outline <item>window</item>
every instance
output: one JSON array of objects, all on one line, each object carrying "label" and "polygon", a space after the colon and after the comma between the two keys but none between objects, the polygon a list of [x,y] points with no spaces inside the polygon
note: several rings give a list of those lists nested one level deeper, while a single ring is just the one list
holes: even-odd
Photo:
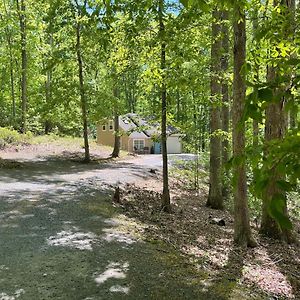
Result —
[{"label": "window", "polygon": [[106,125],[103,125],[102,128],[103,131],[106,131]]},{"label": "window", "polygon": [[145,141],[143,140],[135,140],[133,141],[134,151],[136,151],[143,150],[145,146]]},{"label": "window", "polygon": [[113,129],[113,121],[110,121],[109,124],[109,130],[112,131]]}]

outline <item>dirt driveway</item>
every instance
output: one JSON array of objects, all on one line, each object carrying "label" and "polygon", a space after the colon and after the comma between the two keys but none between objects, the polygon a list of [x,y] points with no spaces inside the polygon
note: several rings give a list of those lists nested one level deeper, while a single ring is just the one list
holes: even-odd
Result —
[{"label": "dirt driveway", "polygon": [[145,183],[155,180],[156,175],[149,172],[149,168],[160,168],[160,157],[150,156],[127,159],[119,162],[93,163],[88,165],[55,157],[33,157],[23,159],[21,167],[10,169],[0,169],[0,299],[6,300],[21,299],[87,299],[199,299],[200,288],[191,287],[189,284],[191,273],[164,244],[145,242],[142,238],[146,226],[125,216],[112,205],[111,196],[112,191],[111,186],[119,182],[140,182]]}]

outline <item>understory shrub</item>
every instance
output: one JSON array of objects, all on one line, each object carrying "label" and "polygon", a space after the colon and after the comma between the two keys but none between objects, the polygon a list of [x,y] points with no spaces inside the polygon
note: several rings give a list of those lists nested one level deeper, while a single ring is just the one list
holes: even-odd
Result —
[{"label": "understory shrub", "polygon": [[25,134],[21,134],[19,133],[15,130],[8,128],[4,127],[0,127],[0,149],[4,149],[6,147],[10,145],[16,145],[21,144],[28,143],[30,139],[32,136],[33,135],[29,132]]}]

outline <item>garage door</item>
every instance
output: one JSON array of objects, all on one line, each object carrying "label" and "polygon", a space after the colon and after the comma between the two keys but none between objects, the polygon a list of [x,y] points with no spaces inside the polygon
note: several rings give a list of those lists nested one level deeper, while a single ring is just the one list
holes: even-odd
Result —
[{"label": "garage door", "polygon": [[167,138],[167,152],[171,154],[176,154],[181,153],[181,142],[179,138],[180,137],[173,137],[171,136]]}]

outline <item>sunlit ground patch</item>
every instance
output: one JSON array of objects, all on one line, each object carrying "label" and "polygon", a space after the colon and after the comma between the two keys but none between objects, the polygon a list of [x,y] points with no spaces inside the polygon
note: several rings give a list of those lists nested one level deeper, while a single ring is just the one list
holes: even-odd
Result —
[{"label": "sunlit ground patch", "polygon": [[104,234],[102,238],[108,242],[115,242],[113,241],[129,244],[134,244],[137,240],[141,239],[146,225],[139,223],[132,219],[120,214],[117,217],[104,220],[105,224],[112,226],[113,227],[103,229]]},{"label": "sunlit ground patch", "polygon": [[126,286],[115,285],[113,286],[108,290],[111,292],[116,293],[120,293],[129,294],[129,292],[130,288]]},{"label": "sunlit ground patch", "polygon": [[62,231],[58,233],[54,236],[49,237],[47,240],[48,245],[53,246],[61,246],[73,248],[81,250],[92,250],[92,246],[96,241],[96,235],[90,232],[80,232],[78,228],[74,227],[72,227],[72,229]]},{"label": "sunlit ground patch", "polygon": [[0,300],[14,300],[18,298],[23,294],[26,292],[22,289],[18,289],[13,295],[8,295],[7,293],[3,292],[0,291]]},{"label": "sunlit ground patch", "polygon": [[271,257],[270,257],[265,249],[258,249],[254,251],[256,256],[254,260],[256,264],[253,263],[245,265],[243,269],[243,278],[259,286],[261,289],[270,294],[276,295],[290,299],[295,299],[292,291],[292,287],[288,281],[284,274],[282,274]]},{"label": "sunlit ground patch", "polygon": [[[115,262],[111,262],[106,268],[106,270],[102,273],[96,276],[95,281],[99,285],[104,283],[110,279],[125,279],[127,275],[125,274],[127,273],[129,268],[129,264],[128,262],[122,263]],[[129,287],[123,287],[119,285],[115,285],[110,288],[111,293],[112,292],[119,292],[126,293],[126,295],[129,291]]]}]

